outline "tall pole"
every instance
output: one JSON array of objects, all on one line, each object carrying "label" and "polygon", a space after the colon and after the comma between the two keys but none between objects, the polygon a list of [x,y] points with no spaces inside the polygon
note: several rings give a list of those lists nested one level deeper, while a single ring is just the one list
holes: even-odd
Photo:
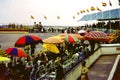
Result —
[{"label": "tall pole", "polygon": [[[111,8],[109,10],[109,20],[110,18],[109,22],[110,30],[110,34],[112,32],[111,25],[111,11],[110,13]],[[109,3],[110,7],[112,6],[111,1],[109,0]]]},{"label": "tall pole", "polygon": [[[118,10],[119,18],[120,16],[120,7]],[[120,28],[120,17],[118,21],[119,21],[119,30]]]}]

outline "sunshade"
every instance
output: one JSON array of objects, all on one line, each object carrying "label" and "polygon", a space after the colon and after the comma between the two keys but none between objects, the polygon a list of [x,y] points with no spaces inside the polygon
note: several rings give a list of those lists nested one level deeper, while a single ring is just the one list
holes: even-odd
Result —
[{"label": "sunshade", "polygon": [[78,32],[79,34],[86,33],[86,31],[84,30],[79,30]]},{"label": "sunshade", "polygon": [[90,40],[103,41],[109,41],[110,40],[106,33],[105,33],[101,31],[92,31],[88,33],[84,36],[85,41],[86,40]]},{"label": "sunshade", "polygon": [[44,48],[49,51],[57,54],[60,53],[59,49],[55,46],[57,45],[51,44],[45,44],[45,43],[41,46]]},{"label": "sunshade", "polygon": [[82,40],[85,38],[79,34],[70,34],[72,35],[77,38],[77,39]]},{"label": "sunshade", "polygon": [[0,56],[0,61],[10,61],[10,58]]},{"label": "sunshade", "polygon": [[55,36],[51,37],[49,37],[43,40],[44,43],[50,43],[48,44],[52,43],[51,44],[63,43],[64,41],[62,38]]},{"label": "sunshade", "polygon": [[20,48],[13,47],[15,48],[9,48],[5,50],[6,54],[13,56],[20,57],[26,57],[27,56],[24,51]]},{"label": "sunshade", "polygon": [[73,35],[71,34],[59,34],[59,36],[64,37],[65,37],[65,42],[66,42],[69,43],[67,42],[72,43],[76,43],[80,41]]},{"label": "sunshade", "polygon": [[33,44],[35,44],[39,42],[42,42],[42,39],[34,35],[26,35],[21,37],[16,41],[15,46],[20,47],[21,47],[35,43]]}]

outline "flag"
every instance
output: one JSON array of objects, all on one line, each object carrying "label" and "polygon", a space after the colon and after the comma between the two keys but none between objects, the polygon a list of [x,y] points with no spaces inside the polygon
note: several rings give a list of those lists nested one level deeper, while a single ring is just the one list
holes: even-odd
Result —
[{"label": "flag", "polygon": [[101,9],[97,7],[98,12],[99,11],[103,11]]},{"label": "flag", "polygon": [[30,18],[32,19],[36,19],[31,15]]},{"label": "flag", "polygon": [[83,13],[82,9],[81,11],[80,9],[80,13]]},{"label": "flag", "polygon": [[57,19],[60,19],[60,16],[57,16]]},{"label": "flag", "polygon": [[89,13],[89,10],[87,8],[86,11],[87,12]]},{"label": "flag", "polygon": [[108,5],[104,2],[102,2],[102,6],[106,7]]},{"label": "flag", "polygon": [[94,11],[95,9],[92,5],[90,9],[92,11]]},{"label": "flag", "polygon": [[112,6],[112,4],[110,0],[109,1],[109,5]]},{"label": "flag", "polygon": [[73,16],[73,19],[75,19],[75,16]]},{"label": "flag", "polygon": [[47,17],[45,15],[44,18],[45,19],[47,20]]},{"label": "flag", "polygon": [[85,13],[85,10],[83,10],[83,13]]}]

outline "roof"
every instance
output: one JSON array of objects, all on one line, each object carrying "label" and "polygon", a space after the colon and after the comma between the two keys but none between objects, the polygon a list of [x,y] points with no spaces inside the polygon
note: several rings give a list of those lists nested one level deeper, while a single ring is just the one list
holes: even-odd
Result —
[{"label": "roof", "polygon": [[120,19],[120,8],[116,9],[114,9],[101,12],[94,13],[85,15],[78,21],[82,21],[95,20],[115,20]]}]

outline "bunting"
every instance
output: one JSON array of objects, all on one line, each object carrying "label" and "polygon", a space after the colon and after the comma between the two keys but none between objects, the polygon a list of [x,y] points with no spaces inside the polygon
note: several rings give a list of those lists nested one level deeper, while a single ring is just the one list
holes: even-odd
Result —
[{"label": "bunting", "polygon": [[86,11],[87,12],[89,13],[89,10],[87,8]]},{"label": "bunting", "polygon": [[45,19],[47,20],[47,17],[45,15],[44,18]]},{"label": "bunting", "polygon": [[101,9],[97,7],[98,12],[99,11],[103,11]]},{"label": "bunting", "polygon": [[80,13],[83,13],[82,9],[81,11],[80,9]]},{"label": "bunting", "polygon": [[112,4],[110,0],[109,1],[109,5],[112,6]]},{"label": "bunting", "polygon": [[96,10],[95,9],[93,6],[89,9],[92,11]]},{"label": "bunting", "polygon": [[75,19],[75,16],[73,16],[73,19]]},{"label": "bunting", "polygon": [[85,13],[85,10],[83,10],[83,13]]},{"label": "bunting", "polygon": [[108,5],[104,2],[102,2],[102,6],[106,7]]},{"label": "bunting", "polygon": [[30,18],[32,19],[36,19],[31,15]]},{"label": "bunting", "polygon": [[79,15],[79,12],[77,12],[77,15]]},{"label": "bunting", "polygon": [[60,16],[57,16],[57,19],[60,19]]}]

